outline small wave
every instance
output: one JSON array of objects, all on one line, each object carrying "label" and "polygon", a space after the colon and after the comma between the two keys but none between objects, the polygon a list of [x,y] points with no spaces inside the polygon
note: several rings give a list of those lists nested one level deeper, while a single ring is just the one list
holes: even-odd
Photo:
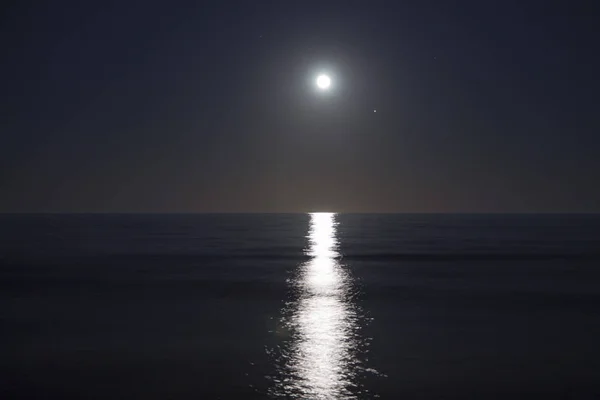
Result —
[{"label": "small wave", "polygon": [[499,253],[469,252],[453,253],[449,252],[447,253],[393,253],[359,254],[349,254],[340,256],[340,259],[349,260],[397,261],[467,261],[471,260],[475,261],[486,260],[505,260],[509,261],[516,260],[544,260],[567,259],[586,259],[593,260],[600,259],[600,253],[532,253],[525,252],[517,253]]},{"label": "small wave", "polygon": [[[312,256],[300,253],[290,254],[274,252],[229,252],[225,251],[220,253],[139,253],[99,254],[95,253],[30,255],[24,254],[5,254],[2,259],[4,266],[25,261],[35,264],[39,263],[50,264],[56,262],[65,263],[86,261],[92,264],[130,262],[143,262],[158,263],[174,261],[188,263],[233,260],[290,260],[301,262],[310,260]],[[333,258],[343,262],[356,261],[436,261],[442,262],[453,261],[470,261],[497,260],[501,261],[526,260],[600,260],[600,253],[584,252],[579,253],[569,252],[540,253],[526,252],[497,252],[423,253],[402,253],[341,253]]]}]

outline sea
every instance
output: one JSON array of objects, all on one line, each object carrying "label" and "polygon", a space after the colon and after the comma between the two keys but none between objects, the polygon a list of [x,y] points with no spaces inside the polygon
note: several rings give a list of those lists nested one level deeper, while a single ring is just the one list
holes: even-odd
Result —
[{"label": "sea", "polygon": [[456,214],[356,214],[312,213],[298,214],[0,214],[0,399],[532,399],[600,399],[600,215]]}]

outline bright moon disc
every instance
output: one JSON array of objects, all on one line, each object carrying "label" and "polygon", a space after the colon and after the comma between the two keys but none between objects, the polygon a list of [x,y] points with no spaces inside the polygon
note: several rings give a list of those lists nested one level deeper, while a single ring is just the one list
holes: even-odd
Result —
[{"label": "bright moon disc", "polygon": [[331,79],[326,75],[319,75],[317,78],[316,82],[318,87],[321,89],[328,89],[331,84]]}]

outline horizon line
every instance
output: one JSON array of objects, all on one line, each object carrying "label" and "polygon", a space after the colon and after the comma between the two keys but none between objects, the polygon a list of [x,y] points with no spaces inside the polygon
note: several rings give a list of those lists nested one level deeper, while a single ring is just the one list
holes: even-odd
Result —
[{"label": "horizon line", "polygon": [[0,211],[0,215],[137,215],[222,215],[227,214],[234,215],[267,214],[284,214],[293,215],[323,213],[330,214],[352,214],[356,215],[360,214],[383,215],[600,215],[600,211],[450,211],[446,212],[442,211],[419,211],[415,212],[407,211],[344,211],[340,212],[334,211],[322,211],[317,211],[212,211],[17,211],[13,212],[9,211]]}]

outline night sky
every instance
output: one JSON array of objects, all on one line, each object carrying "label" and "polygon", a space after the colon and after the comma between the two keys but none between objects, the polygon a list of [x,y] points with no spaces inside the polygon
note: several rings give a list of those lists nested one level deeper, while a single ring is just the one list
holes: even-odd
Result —
[{"label": "night sky", "polygon": [[[101,1],[76,1],[20,1],[2,10],[1,48],[0,212],[284,212],[325,211],[354,212],[600,212],[600,27],[600,7],[593,2],[532,0],[474,1],[425,0],[376,2],[366,1]],[[328,92],[317,91],[314,80],[321,71],[331,74],[333,85]]]}]

